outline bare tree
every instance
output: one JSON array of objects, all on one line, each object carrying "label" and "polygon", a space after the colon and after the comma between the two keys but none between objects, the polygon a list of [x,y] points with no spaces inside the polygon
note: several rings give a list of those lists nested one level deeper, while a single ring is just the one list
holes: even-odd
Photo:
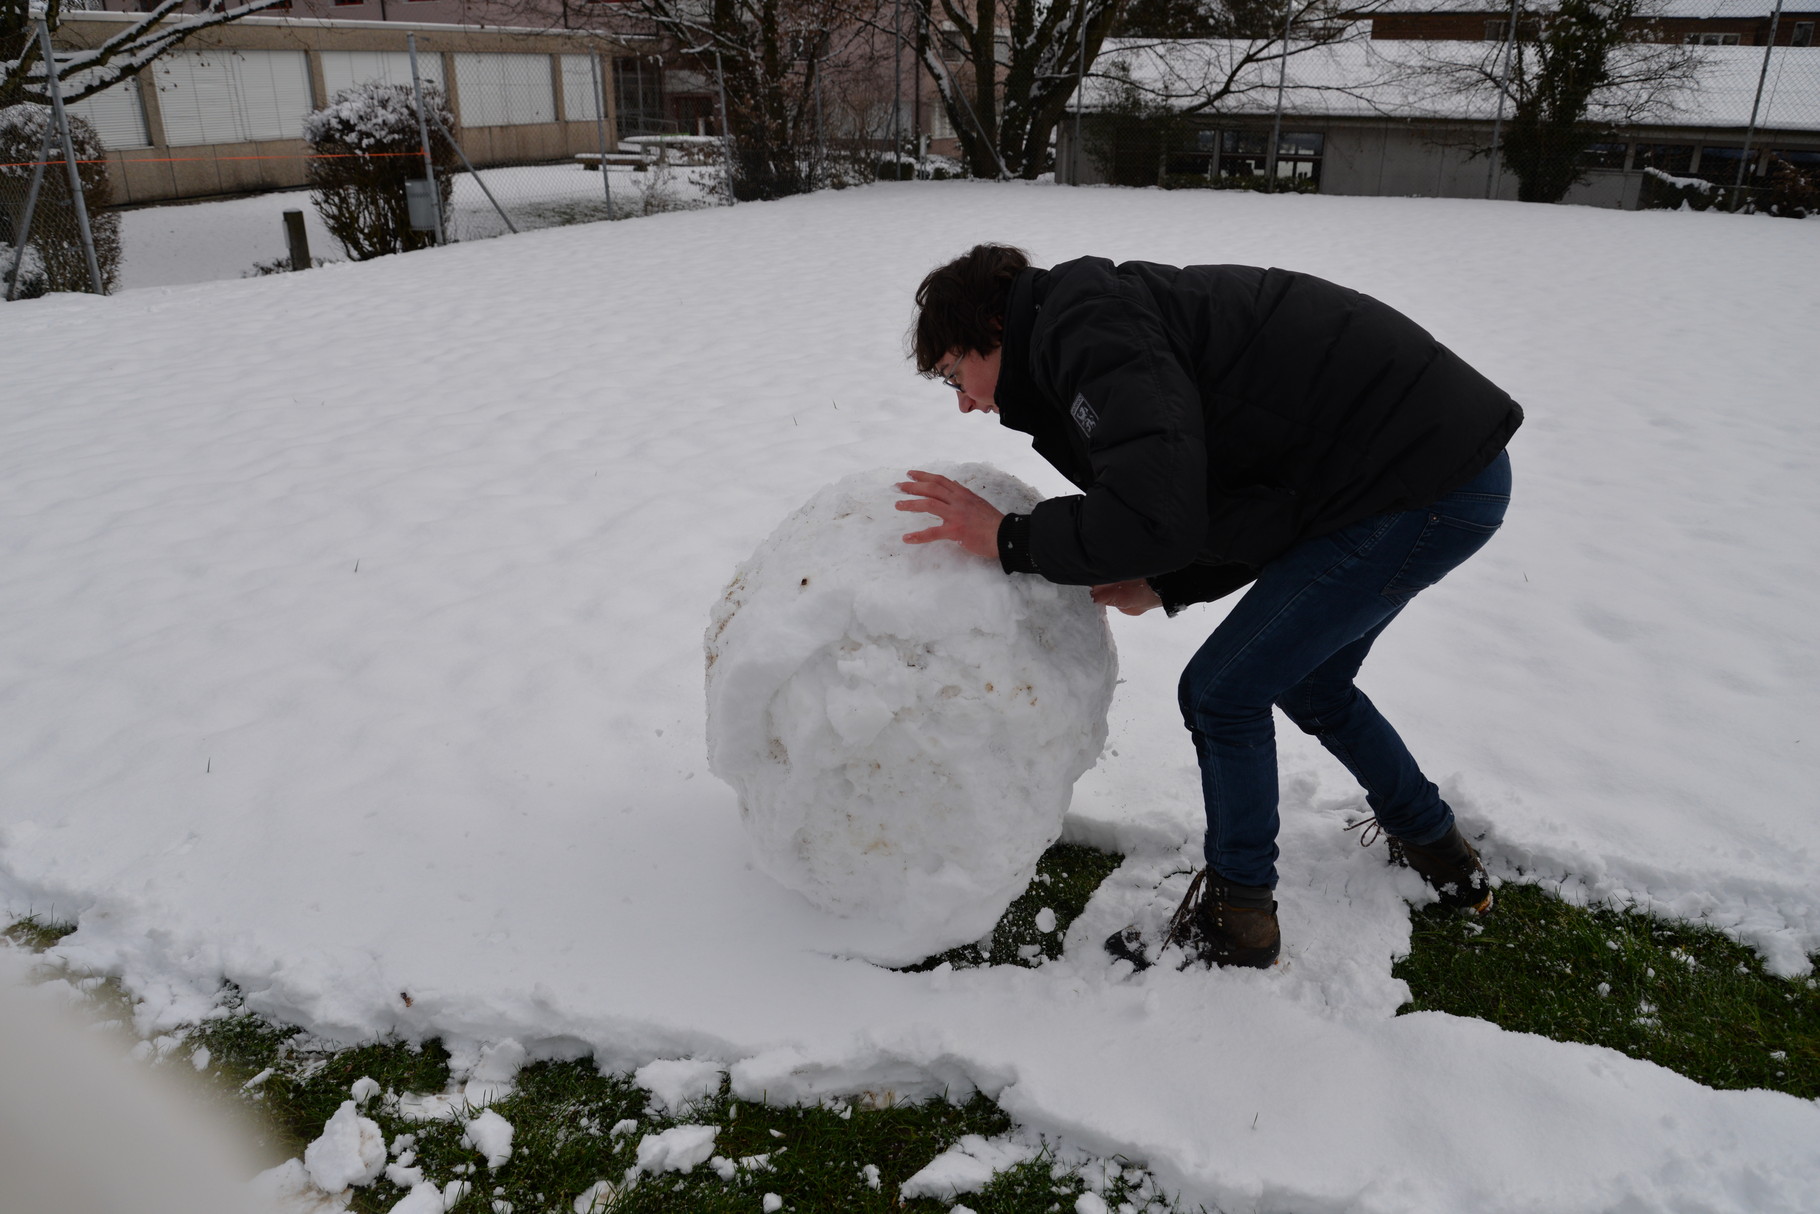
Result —
[{"label": "bare tree", "polygon": [[1520,12],[1514,36],[1477,54],[1459,58],[1437,52],[1426,68],[1443,86],[1455,92],[1497,98],[1510,114],[1499,151],[1504,164],[1518,179],[1518,198],[1523,201],[1558,202],[1584,175],[1582,156],[1594,144],[1611,140],[1620,128],[1648,119],[1672,116],[1696,86],[1703,61],[1699,48],[1666,41],[1655,21],[1657,0],[1564,0],[1547,10]]},{"label": "bare tree", "polygon": [[632,0],[631,9],[674,48],[673,59],[694,63],[724,92],[735,196],[743,199],[774,198],[814,189],[819,182],[829,103],[856,96],[858,79],[877,72],[879,55],[877,41],[879,0]]},{"label": "bare tree", "polygon": [[[234,21],[285,2],[281,0],[251,0],[230,8],[226,0],[201,0],[196,11],[182,12],[187,0],[160,0],[150,10],[138,14],[95,48],[58,55],[55,71],[66,101],[80,100],[137,75],[159,57],[200,31]],[[29,14],[36,0],[0,0],[0,107],[23,102],[50,103],[35,22]],[[46,18],[54,31],[64,10],[89,7],[67,4],[62,0],[45,0]]]},{"label": "bare tree", "polygon": [[[1227,0],[1217,3],[1155,1],[1123,11],[1124,0],[976,0],[969,11],[957,0],[914,0],[952,32],[937,31],[922,53],[973,173],[1034,177],[1044,171],[1054,130],[1082,79],[1105,79],[1181,116],[1214,109],[1231,96],[1275,85],[1260,67],[1358,36],[1361,27],[1348,20],[1368,12],[1376,4],[1312,0]],[[1115,32],[1121,63],[1140,55],[1161,70],[1134,75],[1125,68],[1099,73],[1094,66]]]}]

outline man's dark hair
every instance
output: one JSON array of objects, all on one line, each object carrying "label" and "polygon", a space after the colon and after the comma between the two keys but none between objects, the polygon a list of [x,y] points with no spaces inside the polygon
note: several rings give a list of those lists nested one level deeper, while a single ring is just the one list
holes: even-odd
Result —
[{"label": "man's dark hair", "polygon": [[988,354],[1001,344],[1009,291],[1018,273],[1031,264],[1024,251],[1007,245],[979,244],[959,258],[928,273],[915,294],[918,311],[911,332],[912,352],[918,372],[928,375],[955,350]]}]

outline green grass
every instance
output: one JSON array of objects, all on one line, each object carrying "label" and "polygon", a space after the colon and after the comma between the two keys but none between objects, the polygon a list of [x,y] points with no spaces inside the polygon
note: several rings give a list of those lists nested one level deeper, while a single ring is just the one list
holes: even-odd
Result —
[{"label": "green grass", "polygon": [[[463,1119],[421,1122],[403,1116],[396,1096],[447,1091],[450,1060],[440,1044],[376,1043],[353,1049],[324,1049],[297,1031],[240,1011],[231,988],[222,999],[226,1013],[163,1045],[160,1065],[190,1069],[199,1047],[209,1050],[204,1073],[239,1103],[272,1162],[299,1155],[362,1077],[374,1078],[385,1093],[362,1108],[393,1144],[408,1135],[414,1164],[439,1186],[461,1179],[473,1188],[453,1209],[461,1214],[567,1214],[575,1197],[599,1181],[622,1182],[641,1138],[679,1124],[717,1125],[716,1154],[734,1161],[765,1155],[767,1167],[737,1167],[730,1181],[709,1167],[644,1179],[612,1203],[612,1214],[750,1214],[772,1192],[794,1211],[938,1211],[944,1202],[896,1200],[900,1184],[965,1134],[999,1135],[1013,1128],[1005,1115],[985,1098],[875,1109],[843,1106],[786,1107],[736,1100],[725,1090],[679,1117],[658,1113],[627,1074],[600,1075],[591,1060],[534,1063],[494,1109],[515,1127],[514,1153],[496,1173],[462,1139]],[[1820,981],[1769,976],[1753,953],[1710,928],[1656,919],[1631,910],[1574,907],[1535,886],[1504,885],[1494,915],[1479,919],[1432,907],[1414,911],[1412,952],[1394,967],[1413,995],[1402,1011],[1440,1010],[1562,1040],[1602,1045],[1667,1066],[1714,1088],[1765,1087],[1809,1098],[1820,1096]],[[1063,843],[1043,856],[1031,888],[1013,904],[990,937],[912,966],[1038,965],[1059,953],[1066,929],[1121,858]],[[984,1192],[963,1198],[979,1214],[1068,1214],[1086,1185],[1079,1171],[1045,1156],[999,1175]],[[1139,1168],[1096,1188],[1115,1210],[1123,1200],[1149,1212],[1175,1210]],[[5,928],[8,941],[42,952],[74,928],[32,917]],[[350,1208],[358,1214],[387,1212],[407,1191],[383,1178],[354,1192]],[[1056,914],[1053,932],[1037,931],[1036,916],[1046,906]],[[111,986],[98,984],[93,995],[106,1008]],[[866,1164],[878,1168],[878,1189],[867,1183]],[[636,1124],[629,1134],[611,1132],[625,1120]]]},{"label": "green grass", "polygon": [[42,952],[76,930],[76,925],[28,916],[15,921],[0,931],[0,938],[34,952]]},{"label": "green grass", "polygon": [[1820,982],[1813,976],[1786,981],[1766,973],[1755,954],[1711,928],[1657,919],[1634,910],[1574,907],[1537,887],[1507,884],[1498,891],[1495,912],[1480,921],[1431,907],[1414,913],[1412,953],[1392,971],[1410,985],[1412,998],[1402,1011],[1435,1010],[1488,1020],[1508,1029],[1609,1047],[1659,1064],[1714,1088],[1770,1088],[1806,1098],[1820,1097]]}]

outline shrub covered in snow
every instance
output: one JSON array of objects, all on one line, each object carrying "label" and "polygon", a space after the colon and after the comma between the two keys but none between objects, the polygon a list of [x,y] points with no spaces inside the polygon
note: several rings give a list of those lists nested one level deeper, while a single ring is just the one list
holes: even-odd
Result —
[{"label": "shrub covered in snow", "polygon": [[[63,291],[89,291],[91,284],[60,141],[55,140],[43,172],[17,296],[22,298]],[[47,106],[26,103],[0,108],[0,276],[10,272],[34,165],[38,161],[51,112]],[[104,289],[111,290],[117,278],[121,258],[120,215],[110,210],[112,194],[103,145],[90,122],[73,114],[69,116],[72,143],[83,188],[98,265]]]},{"label": "shrub covered in snow", "polygon": [[[405,182],[424,178],[422,143],[415,96],[410,86],[370,82],[337,93],[332,104],[307,116],[303,133],[312,153],[309,169],[312,200],[325,224],[353,260],[363,260],[432,245],[435,234],[410,228]],[[440,207],[447,216],[457,158],[452,142],[431,122],[430,137]],[[424,96],[446,130],[454,130],[454,117],[439,86],[424,84]]]},{"label": "shrub covered in snow", "polygon": [[[739,569],[714,610],[707,641],[708,736],[711,768],[737,790],[745,829],[764,871],[828,911],[887,923],[907,960],[982,937],[1029,881],[1039,856],[1058,837],[1074,781],[1094,763],[1102,747],[1116,666],[1108,626],[1083,587],[1062,587],[1033,576],[1012,576],[952,544],[906,545],[900,537],[930,520],[895,510],[897,471],[879,469],[829,485],[787,518]],[[985,465],[972,464],[944,470],[1003,509],[1028,509],[1038,498],[1028,486]]]}]

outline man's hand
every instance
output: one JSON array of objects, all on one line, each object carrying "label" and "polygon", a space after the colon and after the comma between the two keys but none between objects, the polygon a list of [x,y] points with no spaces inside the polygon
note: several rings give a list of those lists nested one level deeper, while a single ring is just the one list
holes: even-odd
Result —
[{"label": "man's hand", "polygon": [[947,477],[913,469],[908,474],[911,480],[897,484],[897,488],[910,496],[895,503],[898,510],[932,513],[941,520],[940,525],[903,535],[905,543],[926,543],[938,540],[954,540],[970,553],[996,562],[998,558],[997,535],[1004,514],[972,491]]},{"label": "man's hand", "polygon": [[1137,579],[1095,586],[1091,591],[1092,601],[1102,606],[1113,607],[1127,615],[1136,616],[1162,605],[1162,601],[1146,580]]}]

